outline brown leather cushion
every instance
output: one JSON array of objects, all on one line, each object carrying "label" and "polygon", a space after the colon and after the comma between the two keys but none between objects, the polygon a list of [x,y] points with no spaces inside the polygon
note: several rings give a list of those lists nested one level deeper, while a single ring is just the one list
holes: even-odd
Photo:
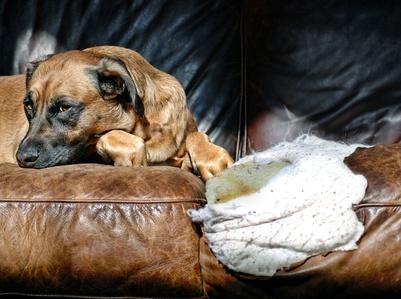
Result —
[{"label": "brown leather cushion", "polygon": [[203,297],[203,288],[198,255],[199,251],[199,233],[186,214],[187,209],[196,208],[203,204],[204,185],[199,179],[190,173],[176,168],[166,167],[126,168],[92,164],[55,167],[41,170],[23,169],[11,164],[0,164],[0,293],[15,292],[39,294],[70,294],[96,296]]},{"label": "brown leather cushion", "polygon": [[365,175],[368,180],[368,188],[364,201],[354,207],[359,219],[365,224],[365,232],[361,239],[357,250],[348,252],[334,252],[313,257],[301,264],[279,272],[271,278],[263,278],[244,276],[228,272],[223,266],[217,263],[204,242],[201,246],[201,264],[206,287],[211,296],[217,298],[330,298],[399,298],[401,294],[401,145],[381,145],[371,148],[358,150],[345,160],[353,171]]},{"label": "brown leather cushion", "polygon": [[[0,292],[24,292],[44,294],[70,294],[112,296],[203,297],[203,283],[211,298],[380,298],[399,297],[401,293],[401,204],[400,200],[401,190],[401,145],[390,145],[358,150],[345,161],[355,172],[362,173],[367,177],[369,184],[365,200],[354,208],[365,225],[365,233],[360,241],[358,250],[350,252],[336,252],[313,257],[301,264],[279,272],[272,278],[249,277],[228,271],[214,258],[203,239],[199,247],[199,233],[185,213],[188,208],[197,207],[203,203],[204,184],[193,175],[175,168],[163,167],[153,167],[137,169],[95,165],[82,165],[55,167],[42,170],[22,169],[10,164],[0,164]],[[201,277],[198,252],[200,248]]]}]

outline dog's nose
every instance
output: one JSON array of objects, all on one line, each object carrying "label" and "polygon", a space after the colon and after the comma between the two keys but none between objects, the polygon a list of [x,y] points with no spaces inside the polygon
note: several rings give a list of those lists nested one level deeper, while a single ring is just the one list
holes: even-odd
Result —
[{"label": "dog's nose", "polygon": [[29,146],[23,149],[19,148],[18,152],[17,153],[17,158],[18,164],[22,167],[33,167],[39,156],[40,152],[38,147],[34,146]]}]

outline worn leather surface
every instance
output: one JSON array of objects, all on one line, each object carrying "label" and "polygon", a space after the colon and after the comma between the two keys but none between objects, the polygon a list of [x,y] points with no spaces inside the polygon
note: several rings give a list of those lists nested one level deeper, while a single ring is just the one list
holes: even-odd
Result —
[{"label": "worn leather surface", "polygon": [[129,168],[87,164],[55,167],[41,170],[23,169],[11,164],[0,164],[0,293],[18,292],[28,294],[108,296],[122,296],[195,298],[204,296],[199,261],[199,232],[186,214],[186,209],[199,207],[204,201],[203,196],[204,186],[200,179],[190,173],[176,168],[164,167]]},{"label": "worn leather surface", "polygon": [[96,164],[82,164],[52,167],[40,170],[21,168],[11,164],[1,164],[0,171],[0,197],[4,200],[31,200],[52,201],[61,199],[89,202],[93,201],[98,202],[128,202],[142,200],[147,202],[152,201],[170,201],[186,199],[203,200],[203,193],[204,185],[191,173],[180,169],[166,166],[137,168],[123,167],[118,167]]},{"label": "worn leather surface", "polygon": [[401,240],[400,236],[401,226],[401,186],[400,182],[401,172],[401,145],[381,145],[371,148],[360,148],[345,161],[354,172],[365,175],[369,181],[366,195],[363,201],[354,208],[360,220],[364,223],[365,231],[360,241],[358,250],[347,252],[334,252],[313,257],[300,264],[279,272],[271,278],[262,278],[245,276],[237,273],[231,273],[215,260],[206,245],[201,244],[201,261],[206,290],[215,298],[246,298],[250,294],[255,298],[388,298],[399,298],[401,294]]},{"label": "worn leather surface", "polygon": [[346,164],[356,173],[363,174],[369,181],[367,192],[362,203],[379,202],[401,202],[401,194],[399,189],[401,185],[401,144],[394,144],[392,145],[379,145],[368,149],[358,148],[356,152],[345,160]]}]

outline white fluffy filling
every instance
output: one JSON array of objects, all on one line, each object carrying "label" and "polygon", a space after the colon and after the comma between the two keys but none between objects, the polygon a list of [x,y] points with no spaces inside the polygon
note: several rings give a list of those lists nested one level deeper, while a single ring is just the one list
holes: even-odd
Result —
[{"label": "white fluffy filling", "polygon": [[[220,261],[234,271],[261,276],[271,276],[278,270],[302,261],[311,256],[332,251],[357,249],[357,243],[364,231],[363,225],[358,219],[352,207],[363,199],[367,185],[366,179],[361,175],[356,175],[343,163],[343,159],[354,152],[356,148],[363,145],[349,145],[320,139],[314,136],[303,135],[291,142],[281,143],[265,151],[243,158],[235,164],[239,164],[251,161],[262,164],[278,161],[290,162],[290,164],[282,169],[256,192],[238,197],[226,203],[210,203],[198,210],[190,210],[189,214],[194,221],[203,223],[205,233],[211,249]],[[223,171],[219,179],[225,179]]]}]

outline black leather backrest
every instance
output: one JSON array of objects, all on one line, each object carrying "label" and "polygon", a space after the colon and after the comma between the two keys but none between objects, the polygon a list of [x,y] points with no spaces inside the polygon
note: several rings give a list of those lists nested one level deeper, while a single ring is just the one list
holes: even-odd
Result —
[{"label": "black leather backrest", "polygon": [[29,0],[1,0],[0,5],[0,75],[5,75],[23,72],[25,63],[39,55],[49,52],[84,48],[103,44],[124,46],[138,51],[156,67],[173,75],[182,83],[187,93],[189,105],[195,116],[199,129],[209,134],[213,141],[225,147],[234,155],[236,146],[239,117],[239,108],[241,82],[240,65],[241,61],[240,33],[241,5],[240,1],[218,0],[137,0],[133,1],[123,0]]},{"label": "black leather backrest", "polygon": [[142,0],[127,1],[89,0],[43,0],[39,1],[3,0],[0,4],[0,75],[22,72],[24,63],[40,53],[108,44],[124,46],[138,51],[157,67],[177,77],[184,86],[188,96],[188,102],[201,131],[208,133],[212,140],[238,156],[257,150],[261,150],[276,142],[290,139],[302,133],[311,132],[328,138],[367,143],[384,143],[399,142],[401,134],[401,1],[360,1],[330,0],[295,1],[291,0]]},{"label": "black leather backrest", "polygon": [[315,0],[309,1],[275,0],[249,0],[247,8],[247,90],[248,151],[264,149],[271,144],[284,139],[290,139],[302,132],[313,132],[329,138],[341,139],[353,142],[378,143],[399,142],[401,135],[401,1],[374,1]]}]

